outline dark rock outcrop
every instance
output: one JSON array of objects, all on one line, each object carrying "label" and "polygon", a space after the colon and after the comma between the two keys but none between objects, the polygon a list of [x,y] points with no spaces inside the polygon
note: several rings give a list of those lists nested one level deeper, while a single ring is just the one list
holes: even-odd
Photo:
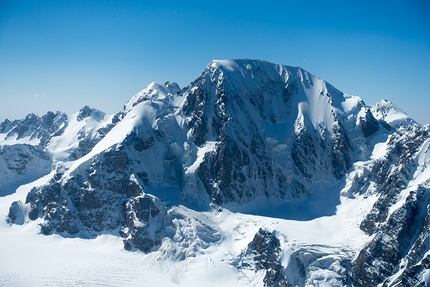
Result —
[{"label": "dark rock outcrop", "polygon": [[281,250],[280,246],[280,242],[275,233],[267,230],[260,229],[255,235],[252,241],[248,245],[238,264],[238,269],[251,269],[256,271],[265,270],[265,275],[263,281],[265,286],[271,287],[284,286],[290,286],[286,280],[284,273],[284,268],[280,262],[280,254]]}]

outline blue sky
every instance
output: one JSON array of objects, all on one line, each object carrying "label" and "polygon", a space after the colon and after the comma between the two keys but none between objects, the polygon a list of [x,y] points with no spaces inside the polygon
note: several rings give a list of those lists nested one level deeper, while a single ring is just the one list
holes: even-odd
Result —
[{"label": "blue sky", "polygon": [[300,66],[346,93],[360,96],[368,104],[374,104],[383,98],[395,103],[412,117],[422,123],[430,123],[430,93],[428,87],[430,76],[430,3],[426,0],[359,1],[233,1],[157,1],[16,1],[0,0],[0,120],[22,118],[31,112],[41,115],[50,110],[60,110],[72,115],[86,104],[109,113],[118,113],[129,98],[153,81],[162,82],[170,80],[184,86],[194,80],[212,59],[254,58],[294,66]]}]

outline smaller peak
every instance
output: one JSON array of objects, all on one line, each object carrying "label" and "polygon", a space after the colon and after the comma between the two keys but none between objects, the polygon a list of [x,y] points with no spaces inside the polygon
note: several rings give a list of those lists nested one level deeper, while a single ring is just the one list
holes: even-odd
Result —
[{"label": "smaller peak", "polygon": [[376,102],[375,106],[383,107],[381,106],[386,106],[395,108],[399,109],[398,108],[395,104],[390,101],[386,99],[384,99],[380,100],[377,104]]},{"label": "smaller peak", "polygon": [[33,113],[31,113],[29,114],[25,117],[25,121],[28,121],[35,120],[39,117]]},{"label": "smaller peak", "polygon": [[399,111],[403,112],[397,105],[392,102],[385,99],[382,99],[373,106],[372,109],[376,110],[380,110],[387,111],[392,110]]},{"label": "smaller peak", "polygon": [[49,111],[44,115],[43,114],[42,119],[50,119],[64,115],[65,114],[59,111],[56,111],[55,113],[51,111]]},{"label": "smaller peak", "polygon": [[85,105],[79,112],[77,118],[78,121],[81,121],[86,118],[91,117],[99,121],[100,120],[104,118],[105,114],[105,113],[97,109],[91,107],[87,105]]},{"label": "smaller peak", "polygon": [[144,88],[144,90],[146,89],[150,90],[148,89],[156,89],[165,85],[162,84],[154,81],[152,82],[148,85],[148,86]]},{"label": "smaller peak", "polygon": [[379,120],[383,120],[389,124],[392,127],[396,128],[402,126],[408,126],[412,124],[416,124],[417,123],[404,112],[395,104],[390,101],[383,99],[371,107],[371,111],[375,118]]},{"label": "smaller peak", "polygon": [[10,120],[6,118],[3,122],[0,123],[1,124],[12,124],[12,120],[11,122]]},{"label": "smaller peak", "polygon": [[0,123],[0,134],[2,133],[6,133],[13,128],[13,122],[9,121],[11,120],[5,119],[4,121]]},{"label": "smaller peak", "polygon": [[81,114],[85,114],[90,112],[93,108],[87,105],[84,106],[84,107],[80,109],[79,113]]},{"label": "smaller peak", "polygon": [[41,117],[41,120],[43,124],[48,125],[52,125],[54,121],[61,120],[59,121],[64,121],[68,118],[66,114],[59,111],[56,112],[48,111],[46,114]]},{"label": "smaller peak", "polygon": [[172,94],[174,94],[178,93],[181,89],[180,87],[176,82],[166,81],[164,84],[165,87],[170,90]]},{"label": "smaller peak", "polygon": [[142,90],[139,94],[142,93],[162,95],[175,94],[179,92],[181,90],[179,86],[176,82],[166,81],[164,84],[156,82],[151,82],[146,88]]},{"label": "smaller peak", "polygon": [[128,112],[130,110],[135,106],[142,102],[147,100],[156,101],[163,101],[173,96],[178,94],[181,90],[180,86],[174,82],[166,81],[164,84],[156,82],[152,82],[146,87],[134,96],[128,101],[124,107],[124,110]]}]

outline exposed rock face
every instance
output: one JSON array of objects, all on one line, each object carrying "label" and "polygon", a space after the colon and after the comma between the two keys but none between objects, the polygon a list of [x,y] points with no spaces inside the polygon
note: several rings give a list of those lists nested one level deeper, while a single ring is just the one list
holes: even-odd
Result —
[{"label": "exposed rock face", "polygon": [[[424,270],[419,262],[424,259],[425,254],[428,250],[428,210],[430,201],[428,180],[423,185],[409,188],[409,195],[404,199],[399,198],[399,194],[408,188],[409,182],[413,179],[419,163],[417,157],[426,147],[425,143],[430,139],[429,126],[421,126],[415,125],[401,129],[392,135],[387,145],[387,154],[376,162],[369,174],[363,175],[364,180],[361,189],[365,190],[371,182],[376,183],[376,187],[379,197],[371,211],[362,222],[360,226],[362,230],[370,235],[375,235],[371,241],[359,254],[352,270],[352,275],[355,286],[375,286],[382,283],[388,287],[387,278],[402,270],[401,274],[394,282],[408,283],[404,286],[414,286],[420,282]],[[420,276],[420,280],[411,278]],[[393,211],[395,205],[400,206]],[[391,283],[393,287],[395,283]]]},{"label": "exposed rock face", "polygon": [[[127,250],[138,249],[148,253],[155,246],[161,243],[165,212],[163,205],[156,198],[145,194],[136,177],[130,173],[130,161],[123,147],[113,148],[101,155],[91,163],[87,163],[87,168],[84,174],[75,174],[65,182],[61,182],[62,177],[59,173],[52,179],[50,183],[39,188],[34,188],[28,195],[26,201],[30,206],[29,217],[32,221],[42,216],[45,222],[41,224],[41,233],[48,234],[54,232],[70,236],[77,235],[87,237],[93,237],[103,231],[115,233],[121,227],[121,235],[124,239],[124,246]],[[11,209],[9,216],[10,220],[14,223],[16,211]]]},{"label": "exposed rock face", "polygon": [[25,212],[23,212],[24,207],[22,202],[16,201],[14,202],[13,202],[9,209],[9,211],[8,216],[6,220],[8,223],[19,224],[24,224],[25,220]]},{"label": "exposed rock face", "polygon": [[[151,133],[138,134],[138,130],[134,130],[124,140],[121,145],[116,145],[95,156],[90,160],[82,163],[79,168],[70,173],[65,170],[59,169],[48,184],[32,189],[25,202],[30,206],[29,213],[29,219],[43,218],[45,222],[41,223],[41,232],[45,234],[58,233],[69,236],[95,237],[101,232],[110,232],[116,234],[120,229],[120,234],[124,239],[124,247],[128,250],[136,249],[148,253],[153,247],[161,244],[164,233],[166,210],[158,198],[144,193],[144,187],[150,179],[157,180],[159,169],[165,169],[158,180],[177,183],[181,182],[182,170],[178,171],[175,161],[176,157],[172,155],[170,149],[164,146],[162,135],[157,136]],[[156,154],[159,164],[147,165],[143,163]],[[14,224],[16,219],[16,208],[12,208],[8,219]]]},{"label": "exposed rock face", "polygon": [[[334,180],[342,178],[353,163],[353,152],[356,147],[351,144],[351,140],[357,137],[356,132],[350,133],[343,125],[353,126],[362,137],[366,132],[368,137],[381,130],[389,132],[382,126],[382,122],[375,119],[368,110],[365,118],[357,126],[350,120],[358,115],[347,118],[349,111],[339,111],[337,102],[343,94],[325,82],[319,93],[318,104],[314,98],[306,98],[307,89],[312,90],[320,80],[299,69],[271,65],[265,62],[257,62],[251,64],[238,60],[233,67],[241,72],[233,75],[229,68],[217,63],[210,65],[195,82],[184,92],[185,101],[181,111],[186,117],[186,122],[195,145],[202,148],[211,140],[217,143],[214,150],[206,155],[198,170],[198,174],[213,203],[220,205],[229,203],[248,202],[260,196],[286,198],[295,198],[309,195],[309,187],[311,183],[322,178]],[[307,114],[308,105],[326,105],[329,110],[319,119],[312,115]],[[357,111],[364,107],[364,103],[357,100],[354,104]],[[295,121],[291,127],[285,123]]]},{"label": "exposed rock face", "polygon": [[0,124],[0,134],[4,134],[11,130],[13,128],[14,124],[14,123],[7,119],[5,119],[5,121],[1,123]]},{"label": "exposed rock face", "polygon": [[11,145],[0,146],[0,195],[6,195],[14,192],[17,187],[22,184],[33,181],[42,176],[49,173],[52,161],[48,152],[39,146],[34,146],[26,144],[17,144]]},{"label": "exposed rock face", "polygon": [[19,145],[7,146],[3,146],[0,151],[0,155],[7,169],[12,170],[19,174],[23,173],[29,168],[29,164],[36,161],[48,162],[48,166],[50,163],[50,158],[49,154],[42,149],[42,148],[24,144],[17,144]]},{"label": "exposed rock face", "polygon": [[[368,138],[376,134],[379,130],[380,126],[380,122],[374,118],[373,114],[371,113],[370,109],[366,109],[365,114],[365,115],[360,118],[360,123],[362,130],[363,133],[366,138]],[[388,123],[385,127],[389,130],[391,129]]]},{"label": "exposed rock face", "polygon": [[53,136],[57,136],[62,134],[64,130],[67,126],[67,122],[68,118],[66,114],[60,112],[52,113],[54,112],[49,112],[41,117],[39,117],[33,114],[29,114],[24,120],[18,120],[11,122],[7,120],[0,125],[0,133],[5,133],[7,138],[11,138],[16,137],[16,139],[21,139],[26,137],[30,137],[30,140],[36,139],[40,140],[40,145],[45,145],[49,140]]},{"label": "exposed rock face", "polygon": [[164,207],[156,198],[146,195],[131,198],[126,204],[126,226],[119,232],[124,239],[124,248],[127,250],[131,250],[135,249],[140,250],[146,253],[150,252],[154,246],[159,246],[164,235],[165,216],[166,216]]},{"label": "exposed rock face", "polygon": [[286,280],[284,273],[284,268],[280,263],[280,254],[281,250],[280,246],[280,242],[275,233],[267,230],[260,229],[255,235],[252,241],[248,245],[238,265],[238,269],[249,269],[257,271],[265,270],[265,275],[263,281],[265,286],[290,286]]},{"label": "exposed rock face", "polygon": [[421,126],[415,125],[399,131],[391,136],[387,146],[387,154],[382,158],[376,161],[372,169],[367,176],[366,180],[361,188],[362,192],[371,182],[375,182],[377,186],[377,191],[381,194],[370,213],[366,216],[365,220],[361,223],[361,229],[370,235],[376,231],[380,224],[386,221],[388,216],[389,208],[397,202],[399,192],[406,188],[409,181],[413,179],[413,174],[417,168],[416,157],[419,150],[428,139],[430,135],[428,126]]},{"label": "exposed rock face", "polygon": [[[422,279],[424,267],[426,261],[423,257],[428,250],[429,230],[428,221],[429,189],[421,189],[418,191],[412,191],[406,200],[405,204],[394,212],[376,234],[372,241],[362,250],[357,258],[352,271],[352,275],[356,286],[375,286],[383,282],[385,286],[396,286],[400,281],[402,286],[416,286]],[[396,283],[387,284],[386,279],[397,272],[398,270],[402,270],[401,275],[396,279]]]}]

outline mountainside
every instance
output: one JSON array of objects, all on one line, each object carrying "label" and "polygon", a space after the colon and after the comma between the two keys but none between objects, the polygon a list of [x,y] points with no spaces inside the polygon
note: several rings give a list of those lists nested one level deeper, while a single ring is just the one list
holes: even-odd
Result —
[{"label": "mountainside", "polygon": [[[360,97],[344,94],[326,82],[299,68],[273,64],[265,61],[245,60],[212,61],[197,79],[182,90],[175,82],[153,83],[130,99],[118,114],[109,115],[87,106],[72,116],[50,112],[40,118],[31,114],[24,119],[0,123],[0,196],[13,199],[5,215],[10,226],[38,224],[41,234],[80,238],[96,238],[107,234],[121,239],[124,250],[143,252],[142,265],[162,270],[175,283],[186,284],[205,263],[204,273],[198,275],[203,285],[210,285],[211,279],[224,275],[237,285],[268,286],[429,286],[430,282],[430,125],[418,125],[394,104],[385,100],[368,107]],[[27,194],[20,200],[15,196],[21,189]]]}]

